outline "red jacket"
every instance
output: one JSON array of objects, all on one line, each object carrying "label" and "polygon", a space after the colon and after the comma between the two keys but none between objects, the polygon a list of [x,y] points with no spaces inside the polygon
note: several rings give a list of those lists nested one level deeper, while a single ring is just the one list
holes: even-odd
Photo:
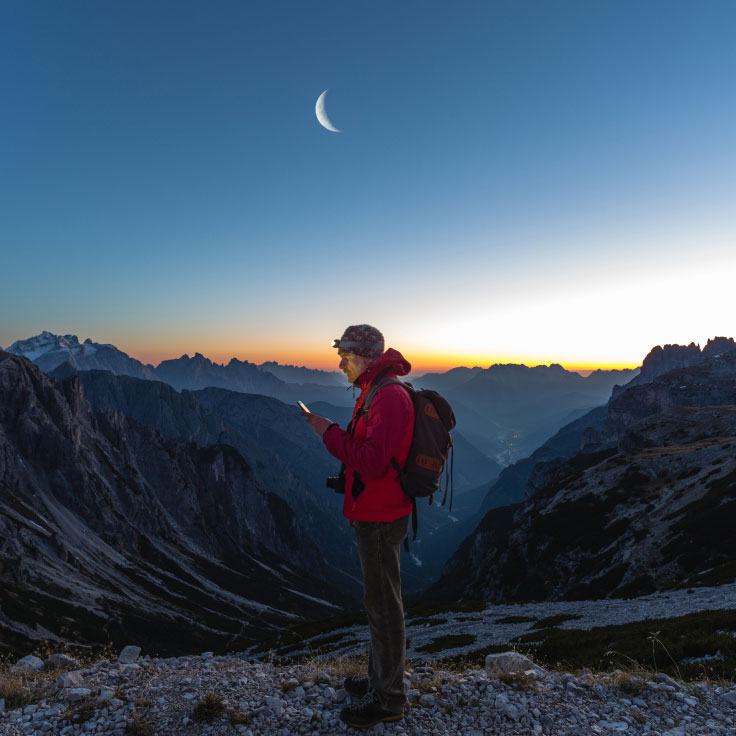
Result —
[{"label": "red jacket", "polygon": [[[358,419],[353,438],[336,424],[331,427],[323,434],[323,441],[329,452],[346,465],[346,485],[343,514],[352,521],[393,521],[412,513],[412,503],[400,486],[397,473],[390,462],[393,457],[402,468],[405,464],[413,437],[414,421],[413,404],[406,390],[399,385],[389,384],[378,391],[372,400],[368,414]],[[389,368],[383,378],[401,376],[409,373],[411,366],[398,351],[390,348],[356,380],[355,385],[362,389],[354,410],[353,417],[361,406],[372,383],[383,370]],[[356,500],[353,496],[352,489],[355,470],[366,487]]]}]

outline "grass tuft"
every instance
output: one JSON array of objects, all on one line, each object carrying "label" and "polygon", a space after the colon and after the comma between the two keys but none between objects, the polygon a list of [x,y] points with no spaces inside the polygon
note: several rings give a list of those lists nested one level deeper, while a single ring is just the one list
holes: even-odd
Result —
[{"label": "grass tuft", "polygon": [[136,715],[127,723],[126,732],[132,736],[153,736],[155,732],[153,724],[143,716]]},{"label": "grass tuft", "polygon": [[537,686],[534,679],[522,672],[500,672],[495,677],[498,681],[510,687],[520,690],[537,690]]},{"label": "grass tuft", "polygon": [[94,716],[96,705],[94,700],[90,699],[86,699],[75,704],[64,713],[63,720],[76,724],[82,724],[88,721]]},{"label": "grass tuft", "polygon": [[435,675],[430,678],[421,680],[416,684],[416,688],[420,693],[425,694],[437,692],[442,683],[440,677]]},{"label": "grass tuft", "polygon": [[250,725],[253,721],[254,717],[252,713],[248,713],[237,710],[229,713],[228,718],[229,722],[232,726],[245,725]]},{"label": "grass tuft", "polygon": [[5,707],[9,710],[26,706],[38,702],[51,693],[57,674],[42,671],[22,670],[12,670],[9,658],[3,658],[0,662],[0,699],[5,699]]},{"label": "grass tuft", "polygon": [[204,698],[195,704],[192,713],[192,720],[199,722],[205,722],[209,723],[223,716],[225,711],[224,699],[214,693],[210,692],[205,694]]}]

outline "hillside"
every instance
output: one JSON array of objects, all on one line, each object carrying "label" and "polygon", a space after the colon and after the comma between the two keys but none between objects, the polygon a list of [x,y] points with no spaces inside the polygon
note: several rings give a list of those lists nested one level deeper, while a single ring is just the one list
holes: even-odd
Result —
[{"label": "hillside", "polygon": [[330,567],[287,503],[258,485],[252,467],[228,444],[201,445],[177,442],[113,409],[93,413],[76,376],[57,384],[26,359],[0,351],[0,627],[5,646],[43,639],[91,643],[118,642],[132,636],[162,651],[173,651],[187,642],[234,642],[302,617],[325,615],[354,602],[344,590],[324,581],[334,578]]},{"label": "hillside", "polygon": [[736,350],[701,359],[700,363],[658,375],[652,382],[622,389],[609,403],[603,428],[584,435],[584,453],[536,465],[533,495],[520,504],[490,511],[448,564],[439,582],[428,590],[428,597],[473,597],[500,600],[554,600],[636,595],[694,582],[732,582],[736,576],[736,547],[730,530],[736,522]]}]

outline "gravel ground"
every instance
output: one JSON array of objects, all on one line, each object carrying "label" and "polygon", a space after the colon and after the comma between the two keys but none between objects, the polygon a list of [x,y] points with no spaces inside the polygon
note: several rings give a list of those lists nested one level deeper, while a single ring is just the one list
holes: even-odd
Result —
[{"label": "gravel ground", "polygon": [[[345,672],[302,665],[279,667],[233,655],[218,657],[209,654],[167,659],[121,657],[123,662],[102,661],[86,669],[66,671],[58,676],[56,695],[33,705],[0,713],[0,734],[13,736],[33,734],[133,734],[168,736],[211,734],[275,735],[341,733],[353,731],[339,721],[340,708],[349,700],[341,686]],[[736,734],[736,686],[732,683],[679,683],[662,674],[647,681],[634,674],[618,672],[606,675],[545,672],[522,657],[501,655],[490,655],[486,669],[451,672],[420,665],[405,672],[410,704],[402,721],[374,727],[372,733],[477,735],[486,734],[543,734],[566,735],[627,733],[666,736]],[[194,705],[211,691],[224,699],[225,713],[209,724],[192,721]],[[85,721],[69,719],[75,708],[81,707]],[[238,713],[247,723],[231,725],[231,714]]]}]

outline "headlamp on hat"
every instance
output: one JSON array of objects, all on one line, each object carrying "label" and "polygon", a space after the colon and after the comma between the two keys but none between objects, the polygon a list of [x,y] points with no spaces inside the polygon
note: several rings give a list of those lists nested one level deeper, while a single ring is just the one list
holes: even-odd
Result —
[{"label": "headlamp on hat", "polygon": [[344,350],[369,349],[375,347],[375,343],[367,341],[356,341],[337,339],[332,340],[332,347],[335,348]]}]

